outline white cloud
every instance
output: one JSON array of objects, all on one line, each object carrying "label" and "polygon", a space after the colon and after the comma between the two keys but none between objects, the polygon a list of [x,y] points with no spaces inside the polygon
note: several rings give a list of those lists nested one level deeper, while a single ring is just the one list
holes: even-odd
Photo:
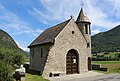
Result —
[{"label": "white cloud", "polygon": [[1,13],[0,14],[0,29],[2,29],[8,32],[14,39],[14,40],[18,40],[23,42],[18,43],[20,42],[17,41],[17,45],[22,49],[26,51],[29,51],[29,49],[25,46],[29,45],[27,43],[29,39],[30,41],[32,37],[33,38],[39,35],[43,30],[36,28],[36,29],[32,27],[31,27],[29,23],[23,21],[20,17],[13,13],[9,11],[3,6],[0,4],[0,12],[3,12]]},{"label": "white cloud", "polygon": [[[108,14],[102,11],[105,11],[100,8],[102,7],[97,6],[98,3],[95,4],[97,5],[93,5],[93,1],[96,1],[94,0],[88,0],[90,1],[86,1],[87,8],[86,6],[87,10],[86,8],[87,13],[89,16],[91,21],[94,26],[97,26],[105,28],[110,29],[115,26],[119,24],[120,24],[120,22],[114,22],[111,20],[107,18],[109,18],[109,14]],[[105,6],[107,7],[103,9],[105,9],[109,7]],[[99,1],[99,3],[100,3],[100,2]],[[101,1],[101,3],[102,3],[102,2]]]},{"label": "white cloud", "polygon": [[120,0],[106,0],[106,3],[111,4],[111,5],[113,8],[113,9],[112,13],[118,18],[120,18]]},{"label": "white cloud", "polygon": [[[120,17],[120,0],[38,0],[34,1],[37,2],[39,1],[41,3],[34,3],[33,2],[32,0],[28,1],[29,0],[23,1],[25,0],[21,0],[17,2],[21,3],[19,4],[26,6],[24,7],[29,7],[28,12],[30,14],[35,17],[41,22],[45,24],[50,24],[50,25],[54,23],[55,24],[59,22],[61,22],[69,18],[70,15],[74,15],[74,16],[76,20],[76,16],[77,17],[81,7],[81,2],[85,3],[84,4],[84,10],[87,14],[91,21],[93,27],[94,26],[109,29],[116,26],[116,25],[120,24],[120,22],[118,21],[113,21],[114,19],[114,17],[110,18],[108,17],[114,16],[119,19]],[[32,32],[32,35],[36,35],[38,29],[32,29],[29,24],[24,22],[16,15],[8,11],[2,6],[0,6],[0,12],[3,12],[2,16],[0,16],[0,19],[7,21],[7,24],[5,23],[0,24],[1,27],[5,29],[5,28],[10,31],[11,27],[14,30],[16,31],[12,33],[15,35],[16,34],[21,34],[25,33],[28,34]],[[39,4],[43,4],[41,5],[45,8],[41,8],[41,6],[38,7]],[[37,4],[37,6],[36,6],[35,4]],[[23,31],[18,31],[21,30]],[[40,31],[42,31],[41,29]]]},{"label": "white cloud", "polygon": [[44,16],[46,15],[42,13],[38,10],[39,9],[33,8],[33,11],[28,10],[28,13],[36,17],[36,19],[37,19],[41,22],[45,24],[49,24],[47,21],[48,18],[49,20],[49,16],[48,15]]},{"label": "white cloud", "polygon": [[29,52],[29,49],[24,45],[18,42],[15,43],[19,46],[18,47],[25,51]]},{"label": "white cloud", "polygon": [[[95,0],[38,0],[41,2],[45,9],[44,10],[44,11],[37,8],[33,8],[33,12],[32,10],[30,14],[31,14],[39,18],[39,20],[45,24],[48,24],[52,22],[50,21],[62,21],[68,19],[71,14],[75,16],[75,20],[78,15],[79,11],[81,7],[81,2],[85,3],[84,4],[84,10],[87,14],[90,19],[90,20],[92,24],[92,26],[97,26],[103,28],[110,29],[120,24],[120,22],[118,21],[114,21],[114,17],[111,19],[109,18],[110,16],[115,14],[116,16],[120,17],[120,7],[119,5],[120,1],[116,0],[99,0],[101,1]],[[109,12],[106,12],[107,11]],[[117,13],[114,13],[115,12]]]},{"label": "white cloud", "polygon": [[101,32],[99,29],[94,30],[94,28],[91,33],[92,33],[93,36],[95,34]]},{"label": "white cloud", "polygon": [[51,24],[51,21],[53,25],[53,22],[57,22],[56,21],[60,22],[70,18],[71,15],[74,14],[72,15],[79,13],[80,6],[81,2],[80,0],[59,0],[61,1],[57,0],[40,0],[40,1],[45,9],[43,10],[41,9],[40,11],[40,8],[35,8],[34,6],[31,12],[29,9],[29,13],[34,16],[38,19],[45,24]]},{"label": "white cloud", "polygon": [[[15,14],[9,11],[4,7],[1,5],[0,6],[0,12],[2,12],[0,15],[0,20],[1,24],[0,22],[0,28],[5,30],[11,32],[11,35],[18,35],[22,34],[21,35],[23,34],[26,35],[24,34],[31,35],[35,36],[43,31],[44,30],[38,29],[34,29],[28,24],[30,23],[25,22],[19,17]],[[5,22],[2,22],[3,21]]]}]

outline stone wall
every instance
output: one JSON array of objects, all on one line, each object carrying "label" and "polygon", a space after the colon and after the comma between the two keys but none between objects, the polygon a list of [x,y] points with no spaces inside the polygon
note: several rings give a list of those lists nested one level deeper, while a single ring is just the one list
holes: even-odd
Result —
[{"label": "stone wall", "polygon": [[[35,46],[30,48],[30,67],[28,67],[32,70],[39,71],[41,75],[43,73],[44,67],[46,63],[49,50],[52,45],[53,44],[43,44],[45,45],[41,45]],[[41,47],[42,49],[42,57],[41,54]],[[34,51],[33,52],[33,50],[34,50]]]},{"label": "stone wall", "polygon": [[[88,57],[91,57],[91,47],[87,47],[87,43],[85,39],[77,26],[73,19],[71,19],[69,23],[66,26],[59,34],[55,39],[55,43],[53,47],[50,50],[48,56],[47,62],[44,69],[43,73],[43,77],[44,76],[48,77],[50,73],[50,72],[57,71],[61,72],[62,75],[65,75],[66,73],[66,56],[69,50],[73,49],[77,51],[79,55],[79,73],[83,73],[88,71]],[[71,32],[74,31],[74,33]]]}]

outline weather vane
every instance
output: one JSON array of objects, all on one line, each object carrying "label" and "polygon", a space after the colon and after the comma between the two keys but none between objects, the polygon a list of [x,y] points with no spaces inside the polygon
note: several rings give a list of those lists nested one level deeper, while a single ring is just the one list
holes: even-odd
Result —
[{"label": "weather vane", "polygon": [[81,2],[81,6],[83,9],[84,5],[83,2]]}]

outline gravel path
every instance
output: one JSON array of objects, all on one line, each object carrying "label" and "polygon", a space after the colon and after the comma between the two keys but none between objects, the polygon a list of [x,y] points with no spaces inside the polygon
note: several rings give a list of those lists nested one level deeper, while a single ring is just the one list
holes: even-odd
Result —
[{"label": "gravel path", "polygon": [[[51,81],[71,81],[75,80],[76,81],[80,81],[81,78],[94,77],[92,76],[104,75],[104,74],[96,72],[90,71],[89,72],[80,74],[76,74],[68,75],[57,77],[47,77],[47,79],[49,79]],[[82,80],[81,79],[81,81],[82,81]]]},{"label": "gravel path", "polygon": [[69,80],[67,81],[120,81],[120,74],[105,74],[107,75],[95,76],[96,77],[83,78],[79,79]]},{"label": "gravel path", "polygon": [[51,81],[120,81],[120,74],[104,74],[91,71],[90,72],[81,74],[75,74],[69,75],[58,77],[51,77],[53,78],[50,77],[46,79],[49,79]]}]

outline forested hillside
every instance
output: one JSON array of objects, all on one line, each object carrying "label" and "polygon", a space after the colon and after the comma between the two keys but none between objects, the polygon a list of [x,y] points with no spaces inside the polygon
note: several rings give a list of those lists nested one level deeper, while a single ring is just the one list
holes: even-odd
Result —
[{"label": "forested hillside", "polygon": [[13,48],[18,48],[17,44],[15,42],[11,36],[4,31],[0,29],[0,47]]},{"label": "forested hillside", "polygon": [[108,31],[99,33],[91,37],[92,41],[92,52],[109,52],[120,51],[120,25],[117,26],[112,29]]},{"label": "forested hillside", "polygon": [[19,48],[13,38],[6,32],[0,29],[0,49],[4,49],[2,48],[9,49],[18,50],[25,54],[27,53],[25,52],[20,48]]},{"label": "forested hillside", "polygon": [[12,75],[14,71],[14,69],[19,67],[24,61],[26,54],[26,52],[25,52],[17,46],[17,45],[13,39],[9,34],[2,30],[0,30],[0,81],[13,81],[13,76]]}]

